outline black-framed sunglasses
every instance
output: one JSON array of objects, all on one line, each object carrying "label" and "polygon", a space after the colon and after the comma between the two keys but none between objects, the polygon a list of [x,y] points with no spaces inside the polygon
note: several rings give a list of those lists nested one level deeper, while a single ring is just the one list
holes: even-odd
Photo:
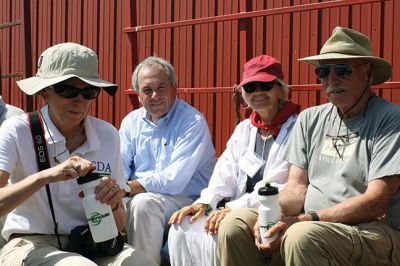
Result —
[{"label": "black-framed sunglasses", "polygon": [[56,85],[49,86],[52,90],[60,96],[64,98],[68,98],[68,99],[77,97],[80,93],[81,94],[83,98],[89,100],[97,98],[100,93],[101,89],[101,88],[93,86],[88,87],[83,89],[79,89],[70,85],[54,84]]},{"label": "black-framed sunglasses", "polygon": [[270,82],[251,82],[246,84],[242,86],[245,92],[248,93],[253,93],[256,91],[257,87],[257,86],[263,91],[270,91],[276,83],[274,82],[276,81],[272,81]]},{"label": "black-framed sunglasses", "polygon": [[324,64],[317,66],[315,70],[315,73],[320,80],[324,80],[324,79],[328,78],[331,69],[333,69],[336,76],[340,78],[348,78],[352,73],[352,66],[348,64]]},{"label": "black-framed sunglasses", "polygon": [[364,62],[354,67],[349,64],[342,63],[340,64],[322,64],[316,67],[315,72],[317,76],[321,81],[327,79],[331,70],[333,69],[336,76],[343,79],[348,78],[350,77],[353,72],[353,69],[356,69],[362,65],[369,63],[370,62]]}]

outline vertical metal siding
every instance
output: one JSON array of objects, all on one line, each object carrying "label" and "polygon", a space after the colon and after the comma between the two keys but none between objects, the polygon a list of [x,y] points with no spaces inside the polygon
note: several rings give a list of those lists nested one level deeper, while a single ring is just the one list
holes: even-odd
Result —
[{"label": "vertical metal siding", "polygon": [[25,96],[17,87],[15,81],[35,73],[37,59],[43,50],[54,44],[69,41],[80,43],[98,52],[100,77],[119,84],[118,93],[112,98],[105,93],[92,105],[91,114],[111,122],[118,128],[123,117],[132,110],[140,106],[135,95],[131,90],[131,74],[135,66],[147,56],[158,55],[172,62],[177,72],[179,89],[178,96],[199,109],[206,116],[218,155],[224,150],[225,144],[235,127],[234,107],[232,103],[232,86],[240,81],[243,65],[249,58],[266,52],[282,61],[286,82],[291,85],[291,99],[304,108],[326,102],[313,72],[314,68],[307,64],[298,62],[298,58],[318,53],[335,26],[339,25],[353,28],[371,37],[374,54],[383,57],[393,64],[392,80],[374,89],[377,94],[396,103],[400,104],[400,25],[400,0],[354,0],[340,1],[296,0],[237,0],[227,1],[205,0],[145,0],[129,1],[83,0],[60,1],[52,0],[24,0],[16,1],[0,0],[0,71],[1,75],[0,91],[6,101],[30,111],[40,104],[35,97]]}]

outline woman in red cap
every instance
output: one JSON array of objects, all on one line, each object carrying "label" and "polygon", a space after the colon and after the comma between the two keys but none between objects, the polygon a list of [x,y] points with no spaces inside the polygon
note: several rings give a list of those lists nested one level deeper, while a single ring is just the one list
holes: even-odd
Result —
[{"label": "woman in red cap", "polygon": [[[280,189],[284,187],[287,181],[289,165],[282,158],[283,152],[286,146],[290,132],[300,110],[299,106],[285,100],[288,94],[288,87],[283,81],[283,74],[280,62],[276,59],[267,55],[262,55],[251,59],[244,66],[243,78],[239,86],[244,100],[253,111],[249,119],[242,121],[236,128],[227,145],[226,149],[219,159],[216,165],[208,187],[203,190],[199,199],[189,206],[183,208],[172,215],[169,222],[172,226],[169,233],[168,242],[170,254],[171,265],[220,265],[219,260],[216,255],[217,238],[219,226],[224,217],[233,210],[240,208],[257,208],[259,204],[256,192],[267,181]],[[225,202],[224,208],[216,208]]]}]

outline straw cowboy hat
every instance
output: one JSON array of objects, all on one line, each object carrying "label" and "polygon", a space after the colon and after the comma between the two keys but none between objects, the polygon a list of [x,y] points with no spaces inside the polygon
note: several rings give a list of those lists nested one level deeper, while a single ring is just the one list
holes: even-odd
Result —
[{"label": "straw cowboy hat", "polygon": [[356,31],[346,28],[340,27],[336,27],[333,31],[331,36],[325,43],[321,50],[319,55],[302,58],[298,61],[305,61],[314,65],[319,65],[321,60],[334,59],[365,59],[373,63],[373,85],[380,84],[388,80],[392,72],[392,67],[389,62],[381,58],[373,56],[372,53],[371,43],[368,37]]},{"label": "straw cowboy hat", "polygon": [[16,82],[23,92],[29,95],[32,95],[47,87],[61,82],[71,78],[75,77],[90,85],[103,88],[108,94],[113,95],[117,91],[118,85],[99,79],[98,70],[98,59],[96,53],[92,50],[84,46],[74,43],[62,43],[53,46],[45,50],[41,55],[38,61],[38,70],[35,77],[31,77]]}]

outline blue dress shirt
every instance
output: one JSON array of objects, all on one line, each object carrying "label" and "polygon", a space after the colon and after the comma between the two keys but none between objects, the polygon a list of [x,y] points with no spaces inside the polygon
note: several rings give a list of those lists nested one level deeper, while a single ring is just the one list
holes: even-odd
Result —
[{"label": "blue dress shirt", "polygon": [[147,118],[147,112],[143,107],[128,114],[123,120],[120,128],[121,148],[124,171],[127,180],[136,180],[149,192],[172,195],[183,195],[195,199],[200,195],[200,191],[207,186],[215,164],[215,152],[207,123],[200,112],[182,100],[176,99],[169,113],[155,124]]}]

